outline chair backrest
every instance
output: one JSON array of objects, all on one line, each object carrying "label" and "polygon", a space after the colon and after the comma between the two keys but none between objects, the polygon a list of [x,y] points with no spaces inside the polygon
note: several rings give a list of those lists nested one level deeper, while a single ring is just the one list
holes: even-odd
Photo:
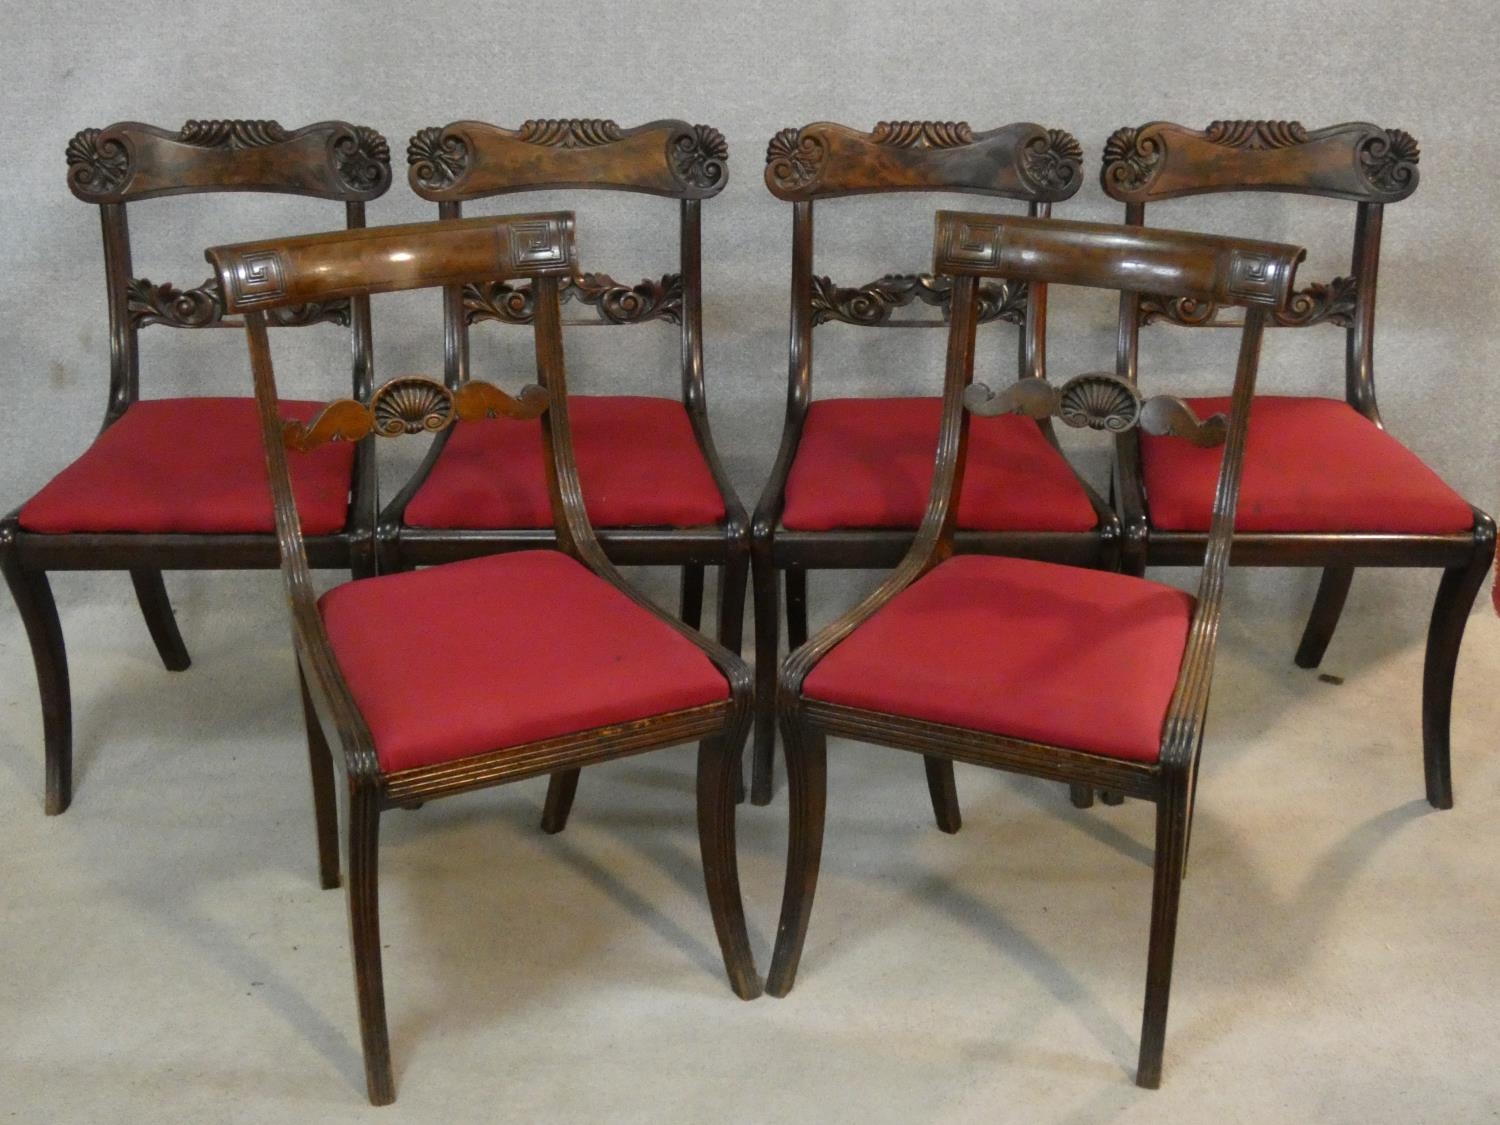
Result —
[{"label": "chair backrest", "polygon": [[[1185,196],[1227,192],[1279,192],[1347,200],[1356,204],[1350,275],[1312,284],[1292,294],[1284,307],[1274,310],[1268,325],[1297,328],[1326,322],[1346,328],[1346,398],[1351,405],[1378,423],[1373,370],[1373,336],[1383,205],[1407,198],[1418,187],[1418,144],[1410,134],[1357,121],[1310,131],[1297,121],[1216,121],[1201,131],[1166,122],[1119,129],[1107,140],[1100,179],[1106,193],[1126,204],[1126,223],[1143,224],[1146,203]],[[1134,378],[1138,361],[1138,327],[1158,319],[1184,326],[1217,326],[1225,323],[1219,302],[1146,292],[1122,303],[1118,370]]]},{"label": "chair backrest", "polygon": [[[132,201],[175,195],[223,192],[257,192],[302,195],[344,203],[346,226],[354,229],[365,224],[365,203],[385,193],[391,180],[388,144],[375,129],[332,120],[289,131],[274,121],[250,120],[189,121],[177,132],[133,122],[82,130],[67,144],[68,186],[79,199],[100,205],[111,338],[111,378],[107,422],[122,413],[139,395],[138,331],[157,324],[178,328],[237,327],[213,279],[189,290],[134,277],[126,205]],[[349,327],[353,354],[353,389],[356,397],[368,396],[371,365],[371,343],[367,301],[359,297],[277,307],[272,322],[285,326],[329,322]]]},{"label": "chair backrest", "polygon": [[[661,120],[627,129],[603,119],[528,120],[515,130],[472,120],[419,130],[408,144],[409,182],[418,196],[438,203],[441,218],[458,219],[466,202],[512,193],[549,189],[613,190],[661,196],[679,201],[679,270],[631,284],[602,273],[582,273],[562,283],[562,298],[592,306],[595,315],[563,321],[570,326],[617,325],[662,321],[679,326],[682,345],[682,397],[689,410],[701,412],[704,404],[702,326],[701,203],[720,192],[727,182],[727,146],[719,130],[678,120]],[[479,279],[445,293],[446,380],[455,387],[469,378],[469,326],[486,320],[526,325],[534,315],[532,291],[500,279]]]},{"label": "chair backrest", "polygon": [[[1031,217],[1047,217],[1052,203],[1071,198],[1082,184],[1082,148],[1066,131],[1020,122],[977,133],[966,122],[882,121],[869,134],[826,121],[780,131],[771,139],[766,156],[765,183],[774,196],[793,203],[789,413],[810,400],[813,327],[832,321],[861,326],[942,326],[952,297],[949,278],[928,273],[888,274],[859,286],[842,286],[814,272],[814,201],[821,199],[902,192],[945,192],[1008,198],[1026,203]],[[1001,320],[1022,326],[1018,360],[1021,377],[1045,375],[1045,286],[1028,287],[1003,278],[981,290],[981,320]],[[941,309],[944,319],[896,319],[891,313],[915,302]]]},{"label": "chair backrest", "polygon": [[[287,450],[305,451],[328,441],[359,440],[441,430],[459,419],[547,417],[542,429],[548,485],[559,547],[599,570],[603,559],[582,503],[567,421],[559,289],[577,270],[573,214],[556,212],[339,231],[218,247],[207,250],[227,313],[241,315],[247,334],[282,561],[298,647],[328,693],[342,697],[319,617],[288,469]],[[421,376],[399,376],[374,389],[367,403],[352,398],[331,403],[308,425],[281,419],[266,323],[276,310],[304,303],[367,298],[375,293],[456,285],[492,278],[527,278],[534,287],[533,331],[539,385],[514,396],[479,380],[458,388]]]}]

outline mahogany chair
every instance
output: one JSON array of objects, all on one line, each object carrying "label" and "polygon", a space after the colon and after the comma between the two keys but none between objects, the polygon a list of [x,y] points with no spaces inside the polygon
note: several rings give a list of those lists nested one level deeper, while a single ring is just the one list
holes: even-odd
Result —
[{"label": "mahogany chair", "polygon": [[[778,654],[781,580],[784,574],[789,648],[797,648],[807,637],[806,580],[810,568],[884,568],[897,562],[913,541],[932,473],[932,452],[941,413],[937,397],[813,398],[813,328],[831,322],[864,327],[944,326],[953,296],[949,279],[928,274],[890,274],[856,287],[842,287],[814,269],[814,203],[823,199],[901,192],[948,192],[1024,201],[1031,216],[1049,216],[1052,203],[1073,197],[1082,182],[1080,144],[1067,132],[1022,122],[979,133],[962,122],[882,122],[869,134],[827,122],[779,132],[768,145],[765,184],[774,195],[793,204],[788,403],[779,452],[752,519],[751,544],[755,607],[758,698],[751,795],[755,804],[767,804],[772,796],[775,731],[773,708]],[[987,418],[976,427],[971,490],[959,515],[958,539],[963,549],[1114,568],[1118,522],[1111,507],[1076,474],[1059,449],[1049,420]],[[1046,299],[1044,288],[1003,281],[981,289],[978,319],[1019,325],[1018,378],[1045,377]],[[928,762],[928,781],[939,823],[956,832],[960,821],[950,762]],[[899,318],[892,311],[915,303],[938,308],[943,317]],[[1029,489],[1012,487],[1028,471]]]},{"label": "mahogany chair", "polygon": [[[1495,521],[1463,499],[1385,429],[1376,401],[1373,354],[1377,276],[1384,205],[1406,199],[1418,187],[1418,143],[1407,133],[1356,122],[1315,130],[1287,121],[1217,121],[1201,132],[1162,121],[1116,131],[1106,145],[1101,180],[1107,194],[1126,203],[1125,222],[1144,224],[1146,202],[1218,192],[1271,191],[1355,202],[1351,274],[1299,290],[1267,323],[1279,327],[1340,325],[1346,332],[1345,399],[1262,395],[1255,400],[1245,471],[1243,512],[1232,560],[1236,565],[1322,567],[1321,583],[1294,661],[1303,668],[1317,668],[1330,641],[1357,567],[1433,567],[1443,569],[1429,628],[1423,686],[1423,750],[1427,800],[1439,809],[1451,808],[1450,724],[1453,677],[1467,617],[1495,552]],[[1117,437],[1115,491],[1124,529],[1124,569],[1139,574],[1148,565],[1179,565],[1200,555],[1209,536],[1211,496],[1219,455],[1130,433]],[[1117,371],[1134,382],[1138,372],[1139,326],[1158,319],[1185,326],[1213,326],[1226,322],[1215,303],[1151,293],[1122,298]],[[1219,409],[1219,399],[1188,399],[1199,412]]]},{"label": "mahogany chair", "polygon": [[[395,226],[265,241],[209,250],[228,310],[244,315],[307,722],[322,884],[334,888],[340,880],[336,791],[343,801],[352,946],[369,1098],[376,1105],[393,1101],[378,919],[377,856],[380,812],[483,787],[580,767],[699,739],[697,806],[708,901],[731,985],[746,1000],[762,990],[745,931],[734,847],[735,791],[751,715],[752,676],[738,655],[656,610],[625,583],[603,553],[585,510],[568,415],[558,290],[577,273],[573,215],[556,213]],[[302,452],[410,433],[444,433],[455,423],[500,417],[541,421],[544,475],[556,536],[540,549],[502,553],[346,583],[316,597],[286,449]],[[399,376],[379,386],[368,401],[334,401],[308,422],[300,411],[288,419],[278,399],[266,326],[277,310],[312,301],[365,298],[374,293],[518,278],[530,279],[538,383],[513,396],[473,378],[454,388],[421,376]],[[330,754],[328,728],[343,752]]]},{"label": "mahogany chair", "polygon": [[[571,326],[615,326],[662,322],[676,326],[681,338],[680,401],[663,397],[574,395],[575,444],[591,516],[608,556],[618,564],[681,566],[681,617],[695,628],[701,623],[705,565],[720,567],[718,639],[733,652],[740,650],[749,562],[749,524],[715,449],[708,419],[702,336],[701,215],[703,201],[718,194],[727,182],[727,146],[718,129],[667,119],[624,130],[611,120],[528,120],[517,131],[471,120],[419,130],[408,143],[409,183],[420,197],[437,202],[442,219],[459,219],[465,203],[529,191],[558,188],[645,193],[677,201],[679,270],[631,285],[597,272],[562,281],[562,297],[591,307],[592,314],[563,322]],[[502,550],[530,549],[552,543],[538,427],[456,427],[438,438],[420,470],[381,515],[382,552],[397,566],[423,565]],[[490,278],[445,291],[445,382],[455,390],[469,378],[469,327],[485,320],[524,326],[535,316],[531,290]]]},{"label": "mahogany chair", "polygon": [[[67,145],[68,183],[76,197],[101,207],[110,339],[110,385],[103,428],[90,447],[21,507],[0,520],[0,564],[30,640],[43,709],[47,814],[61,814],[71,801],[71,705],[66,650],[47,572],[59,570],[128,570],[149,631],[166,669],[179,672],[190,664],[162,581],[162,570],[271,568],[278,564],[271,501],[260,453],[252,399],[241,397],[140,399],[138,332],[151,324],[193,329],[237,326],[213,280],[187,290],[133,276],[127,204],[172,195],[246,191],[302,195],[343,203],[348,228],[364,226],[366,204],[390,186],[389,147],[376,130],[333,120],[290,131],[272,120],[189,121],[177,133],[131,121],[79,132]],[[371,456],[346,446],[323,451],[300,468],[296,479],[306,505],[307,547],[313,565],[373,573],[376,478]],[[353,395],[368,396],[372,348],[367,303],[357,297],[278,307],[271,321],[277,325],[338,324],[346,327],[351,341]],[[315,403],[287,402],[288,413],[308,417]]]},{"label": "mahogany chair", "polygon": [[[1159,1086],[1178,904],[1248,421],[1263,325],[1285,302],[1302,249],[1286,245],[1106,225],[942,212],[937,219],[934,272],[954,278],[948,357],[934,479],[918,536],[900,565],[872,595],[788,656],[781,668],[777,707],[786,747],[791,815],[786,887],[767,991],[782,997],[792,988],[805,936],[820,863],[826,793],[826,738],[833,735],[1144,798],[1158,805],[1153,905],[1138,1085]],[[963,554],[957,530],[973,441],[970,414],[1049,417],[1118,434],[1138,427],[1197,447],[1224,446],[1197,597],[1137,577],[1030,559]],[[997,393],[971,380],[984,277],[1127,290],[1145,277],[1165,294],[1246,308],[1229,413],[1201,420],[1182,401],[1162,396],[1143,400],[1131,381],[1114,374],[1080,374],[1060,386],[1025,379]]]}]

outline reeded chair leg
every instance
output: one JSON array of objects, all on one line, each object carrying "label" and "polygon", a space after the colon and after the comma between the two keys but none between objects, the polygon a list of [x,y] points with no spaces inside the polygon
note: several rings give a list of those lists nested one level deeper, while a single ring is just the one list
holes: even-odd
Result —
[{"label": "reeded chair leg", "polygon": [[298,677],[307,736],[319,859],[320,884],[323,889],[334,889],[340,885],[337,809],[334,772],[330,749],[309,693],[304,675],[299,666]]},{"label": "reeded chair leg", "polygon": [[1294,659],[1296,666],[1311,670],[1319,666],[1341,615],[1355,572],[1353,566],[1326,567],[1323,571],[1315,601]]},{"label": "reeded chair leg", "polygon": [[764,806],[771,801],[773,782],[773,763],[776,735],[775,702],[779,658],[780,594],[778,574],[772,560],[770,540],[756,538],[752,545],[752,577],[754,588],[755,643],[755,718],[753,740],[750,799],[753,804]]},{"label": "reeded chair leg", "polygon": [[182,671],[190,666],[191,660],[177,626],[171,604],[165,588],[161,571],[152,569],[131,569],[130,574],[139,605],[153,641],[165,668],[170,671]]},{"label": "reeded chair leg", "polygon": [[573,804],[581,771],[575,768],[555,772],[550,775],[541,823],[542,830],[548,834],[557,834],[564,830]]},{"label": "reeded chair leg", "polygon": [[1468,565],[1445,570],[1436,596],[1428,634],[1423,685],[1423,752],[1427,800],[1436,809],[1450,809],[1453,804],[1450,756],[1450,737],[1453,682],[1461,644],[1470,610],[1494,555],[1495,526],[1487,519],[1476,532],[1476,552]]},{"label": "reeded chair leg", "polygon": [[805,644],[808,636],[807,595],[807,570],[802,567],[790,567],[785,571],[786,594],[786,613],[788,625],[788,650],[793,650]]},{"label": "reeded chair leg", "polygon": [[697,816],[706,892],[729,983],[737,996],[748,1001],[761,995],[763,988],[751,951],[738,876],[735,831],[737,791],[742,772],[744,737],[742,733],[700,742],[697,770]]},{"label": "reeded chair leg", "polygon": [[1188,802],[1184,784],[1178,783],[1158,799],[1155,868],[1146,989],[1141,1040],[1136,1083],[1143,1088],[1154,1089],[1160,1085],[1181,886],[1184,872],[1188,831]]},{"label": "reeded chair leg", "polygon": [[686,564],[681,568],[679,617],[686,624],[695,630],[701,628],[702,612],[704,596],[705,568],[699,564]]},{"label": "reeded chair leg", "polygon": [[395,1098],[385,1007],[378,909],[378,845],[380,812],[373,786],[354,784],[350,790],[348,838],[348,900],[352,948],[361,1037],[369,1099],[372,1105],[390,1104]]},{"label": "reeded chair leg", "polygon": [[960,830],[962,823],[952,759],[924,754],[924,764],[929,792],[937,825],[943,833],[954,834]]},{"label": "reeded chair leg", "polygon": [[772,995],[783,998],[793,986],[807,930],[819,872],[826,808],[826,737],[820,732],[803,730],[794,719],[783,726],[783,738],[788,780],[789,834],[786,879],[780,917],[767,990]]},{"label": "reeded chair leg", "polygon": [[26,630],[32,653],[42,709],[45,756],[45,811],[47,815],[59,815],[70,805],[72,786],[72,741],[70,684],[64,639],[49,581],[45,572],[23,568],[10,550],[14,533],[8,528],[0,528],[0,565]]}]

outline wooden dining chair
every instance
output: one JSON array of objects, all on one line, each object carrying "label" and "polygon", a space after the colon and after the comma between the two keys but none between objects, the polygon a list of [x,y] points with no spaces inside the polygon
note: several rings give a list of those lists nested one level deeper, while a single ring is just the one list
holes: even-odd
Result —
[{"label": "wooden dining chair", "polygon": [[[727,145],[718,129],[666,119],[626,130],[611,120],[530,120],[515,130],[472,120],[418,130],[408,146],[409,182],[418,196],[437,203],[440,217],[452,220],[474,201],[544,189],[645,193],[676,201],[678,270],[631,284],[602,273],[585,273],[561,282],[562,298],[590,308],[566,326],[622,326],[660,322],[675,326],[681,341],[679,397],[574,395],[575,445],[590,515],[605,551],[618,564],[681,567],[681,617],[695,628],[701,623],[705,566],[719,567],[718,639],[731,651],[740,651],[749,563],[749,524],[714,445],[708,416],[702,326],[702,204],[727,184]],[[381,518],[382,552],[394,567],[422,565],[502,550],[531,549],[552,543],[538,425],[511,427],[455,427],[437,440],[417,474],[386,507]],[[455,390],[469,378],[470,326],[488,321],[525,326],[535,316],[530,289],[495,279],[480,279],[445,291],[445,382]]]},{"label": "wooden dining chair", "polygon": [[[1418,187],[1418,144],[1408,133],[1356,122],[1311,131],[1292,121],[1217,121],[1201,131],[1162,121],[1116,131],[1106,144],[1101,180],[1107,194],[1126,203],[1125,222],[1143,225],[1147,202],[1211,193],[1256,191],[1316,196],[1355,203],[1351,274],[1301,289],[1267,323],[1278,328],[1332,324],[1345,328],[1345,399],[1264,395],[1255,399],[1246,461],[1243,510],[1232,561],[1237,565],[1322,568],[1322,579],[1294,661],[1306,669],[1321,664],[1358,567],[1431,567],[1443,569],[1428,633],[1422,704],[1423,748],[1427,800],[1439,809],[1451,808],[1450,725],[1453,679],[1466,620],[1495,552],[1495,521],[1461,497],[1386,430],[1376,401],[1373,356],[1377,281],[1384,205],[1406,199]],[[1124,531],[1124,568],[1139,575],[1147,565],[1179,565],[1200,555],[1208,538],[1217,453],[1129,433],[1118,436],[1113,480]],[[1139,364],[1139,326],[1157,320],[1184,326],[1215,326],[1226,322],[1214,303],[1148,293],[1122,299],[1118,370],[1134,382]],[[1219,409],[1217,399],[1188,399],[1199,412]]]},{"label": "wooden dining chair", "polygon": [[[941,401],[928,397],[813,398],[814,328],[829,323],[866,327],[944,326],[953,299],[950,279],[925,273],[889,274],[855,288],[814,272],[814,206],[817,200],[891,193],[958,193],[1021,200],[1031,216],[1048,216],[1052,203],[1073,197],[1082,182],[1080,145],[1070,133],[1023,122],[977,133],[966,122],[881,122],[870,134],[827,122],[779,132],[768,146],[765,182],[772,194],[793,204],[788,395],[779,453],[751,520],[758,696],[750,799],[764,805],[772,798],[775,727],[773,706],[779,645],[781,583],[784,575],[789,648],[807,639],[807,571],[816,569],[889,567],[901,558],[916,534],[931,476]],[[1111,507],[1078,476],[1059,449],[1049,420],[999,417],[976,425],[971,484],[957,530],[964,549],[1107,567],[1115,567],[1118,521]],[[1003,281],[982,288],[978,319],[1019,325],[1018,378],[1045,377],[1046,299],[1044,288]],[[950,762],[928,762],[928,781],[939,823],[956,832],[960,821]],[[892,314],[914,303],[939,309],[941,317],[911,318]],[[1027,489],[1013,487],[1019,475],[1029,472]]]},{"label": "wooden dining chair", "polygon": [[[826,794],[826,738],[831,735],[1141,797],[1157,804],[1154,890],[1138,1085],[1159,1085],[1179,897],[1246,435],[1263,325],[1286,302],[1301,248],[1179,232],[942,211],[936,225],[933,273],[952,277],[952,315],[934,480],[917,538],[897,568],[873,594],[789,655],[780,670],[777,708],[786,747],[791,812],[786,886],[767,991],[784,997],[793,985],[807,928],[820,863]],[[1068,425],[1118,433],[1137,428],[1199,448],[1224,446],[1197,596],[1133,576],[1022,558],[964,554],[957,530],[971,466],[972,414],[1059,418]],[[1057,386],[1024,379],[997,392],[973,380],[975,340],[985,278],[1091,286],[1128,292],[1147,278],[1154,291],[1246,308],[1228,413],[1201,419],[1180,400],[1164,396],[1143,399],[1131,381],[1115,374],[1085,373]]]},{"label": "wooden dining chair", "polygon": [[[708,899],[732,989],[747,1000],[762,990],[748,942],[737,877],[734,836],[735,790],[751,714],[752,676],[739,656],[655,609],[620,578],[595,537],[584,503],[569,421],[559,308],[559,288],[578,273],[571,212],[415,224],[257,242],[209,250],[228,310],[244,316],[307,723],[322,884],[334,888],[340,877],[336,793],[344,798],[348,897],[361,1032],[370,1101],[382,1105],[394,1099],[384,1000],[378,913],[377,857],[380,811],[481,788],[698,740],[698,821]],[[496,554],[345,583],[318,598],[312,586],[301,516],[305,503],[286,456],[414,433],[436,433],[493,418],[541,421],[544,474],[555,537],[543,548]],[[304,303],[500,279],[530,280],[538,383],[512,396],[489,383],[469,378],[457,387],[419,376],[398,376],[376,388],[368,401],[335,401],[310,419],[279,402],[266,327],[278,310]],[[327,730],[343,752],[332,755]]]},{"label": "wooden dining chair", "polygon": [[[48,814],[62,813],[71,801],[71,698],[64,640],[48,572],[128,570],[148,629],[167,670],[182,671],[190,664],[163,582],[162,571],[259,569],[277,566],[271,499],[263,468],[252,400],[243,396],[140,399],[139,331],[151,325],[193,329],[238,326],[212,279],[190,290],[134,276],[126,205],[139,200],[186,194],[256,192],[302,195],[343,203],[348,228],[364,226],[366,202],[383,194],[391,181],[386,140],[374,129],[331,120],[293,131],[266,120],[189,121],[176,133],[131,121],[79,132],[67,145],[68,185],[77,197],[101,207],[110,348],[109,394],[102,429],[90,447],[19,508],[0,520],[0,565],[30,640],[42,704]],[[374,573],[375,465],[368,455],[346,446],[328,449],[299,466],[297,485],[304,498],[308,554],[314,565]],[[362,399],[369,391],[371,340],[367,305],[357,297],[278,307],[270,321],[279,326],[331,323],[346,327],[351,342],[353,395]],[[316,403],[288,401],[288,414],[306,418]]]}]

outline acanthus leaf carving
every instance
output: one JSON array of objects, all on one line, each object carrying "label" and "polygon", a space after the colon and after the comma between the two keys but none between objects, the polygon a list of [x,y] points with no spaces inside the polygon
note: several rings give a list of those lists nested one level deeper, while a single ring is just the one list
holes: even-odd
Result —
[{"label": "acanthus leaf carving", "polygon": [[[1338,277],[1327,283],[1315,282],[1291,294],[1285,308],[1271,309],[1272,324],[1281,327],[1305,327],[1321,323],[1347,327],[1352,322],[1357,302],[1358,284],[1354,277]],[[1239,320],[1219,319],[1224,307],[1205,299],[1142,294],[1139,306],[1139,324],[1146,325],[1161,320],[1185,327],[1238,326]]]},{"label": "acanthus leaf carving", "polygon": [[1083,154],[1079,141],[1068,132],[1058,129],[1047,129],[1045,133],[1026,142],[1020,153],[1020,169],[1027,180],[1036,188],[1055,191],[1064,189],[1074,182],[1081,173]]},{"label": "acanthus leaf carving", "polygon": [[197,147],[239,149],[268,146],[287,140],[289,135],[282,125],[273,120],[245,119],[188,120],[179,132],[178,141]]},{"label": "acanthus leaf carving", "polygon": [[533,119],[523,123],[519,131],[519,139],[527,143],[562,148],[596,147],[621,139],[623,132],[620,126],[611,119]]},{"label": "acanthus leaf carving", "polygon": [[[816,325],[835,321],[864,327],[889,323],[891,310],[917,302],[942,309],[944,321],[951,315],[952,281],[948,276],[927,274],[890,274],[858,287],[839,287],[829,277],[815,276],[812,280],[812,323]],[[982,323],[999,320],[1021,325],[1026,320],[1027,288],[1024,282],[1003,282],[979,287],[977,319]]]},{"label": "acanthus leaf carving", "polygon": [[470,157],[470,148],[462,135],[446,131],[439,126],[420,129],[408,143],[407,160],[419,185],[434,190],[451,187],[467,173]]},{"label": "acanthus leaf carving", "polygon": [[1298,121],[1252,120],[1218,120],[1210,123],[1204,134],[1208,141],[1225,147],[1264,150],[1287,148],[1306,143],[1308,139],[1307,129]]},{"label": "acanthus leaf carving", "polygon": [[[156,324],[179,328],[204,328],[226,323],[221,293],[216,279],[211,278],[195,288],[183,290],[169,282],[158,285],[145,278],[131,278],[127,283],[127,314],[132,326],[137,329]],[[346,298],[275,307],[266,310],[265,314],[272,325],[287,327],[302,326],[325,322],[348,326],[350,322],[350,304]]]},{"label": "acanthus leaf carving", "polygon": [[722,133],[713,127],[695,124],[689,131],[680,134],[673,140],[672,163],[675,174],[686,183],[701,188],[710,188],[722,182],[725,174],[725,163],[728,157],[728,146]]},{"label": "acanthus leaf carving", "polygon": [[[575,299],[594,308],[601,321],[612,324],[634,324],[660,319],[676,325],[682,322],[683,280],[679,273],[669,273],[658,279],[644,279],[634,285],[625,285],[602,273],[585,273],[559,283],[560,297],[565,302]],[[466,324],[474,324],[487,319],[522,325],[532,323],[535,312],[533,290],[529,284],[516,285],[506,282],[493,281],[466,284],[461,291]]]},{"label": "acanthus leaf carving", "polygon": [[1135,190],[1144,187],[1154,175],[1163,155],[1160,140],[1153,136],[1142,136],[1140,130],[1132,127],[1124,127],[1117,130],[1107,139],[1104,149],[1104,162],[1103,175],[1106,181],[1130,190]]},{"label": "acanthus leaf carving", "polygon": [[363,126],[355,126],[347,132],[341,132],[331,140],[337,174],[342,183],[350,189],[361,193],[375,191],[389,182],[390,172],[390,151],[386,138],[375,129]]},{"label": "acanthus leaf carving", "polygon": [[1395,194],[1404,192],[1410,187],[1415,176],[1420,154],[1418,143],[1412,135],[1402,130],[1386,130],[1365,140],[1358,147],[1358,163],[1362,176],[1379,192]]},{"label": "acanthus leaf carving", "polygon": [[784,189],[797,189],[811,184],[820,176],[823,162],[826,157],[826,146],[821,138],[805,130],[787,128],[776,133],[768,144],[766,159],[768,173],[777,187]]},{"label": "acanthus leaf carving", "polygon": [[101,139],[102,130],[88,127],[71,138],[65,149],[69,184],[76,194],[86,197],[110,195],[121,190],[131,176],[130,157],[126,146],[122,141],[112,138]]},{"label": "acanthus leaf carving", "polygon": [[966,121],[884,121],[878,122],[870,138],[877,144],[907,148],[954,148],[972,143],[974,139],[973,129]]}]

